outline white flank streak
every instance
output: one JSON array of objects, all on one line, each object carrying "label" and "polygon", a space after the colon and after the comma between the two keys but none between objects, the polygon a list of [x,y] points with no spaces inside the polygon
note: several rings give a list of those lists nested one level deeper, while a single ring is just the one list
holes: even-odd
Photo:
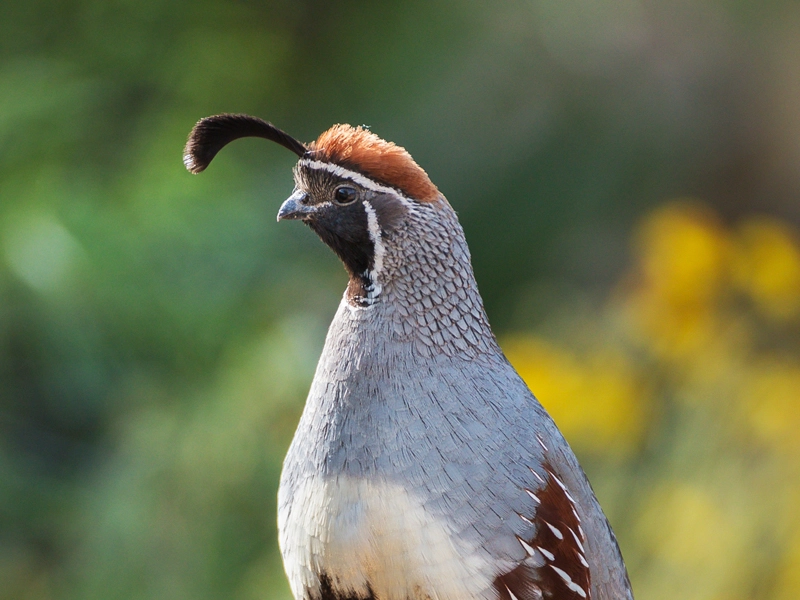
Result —
[{"label": "white flank streak", "polygon": [[552,477],[557,484],[566,492],[567,492],[567,488],[565,486],[561,481],[554,473],[550,472],[551,477]]},{"label": "white flank streak", "polygon": [[586,593],[582,587],[572,581],[570,576],[564,571],[553,565],[549,565],[565,582],[570,590],[574,591],[579,594],[583,598],[587,598]]},{"label": "white flank streak", "polygon": [[529,490],[526,488],[525,490],[530,497],[538,504],[541,504],[541,502],[539,498],[530,490]]},{"label": "white flank streak", "polygon": [[517,535],[517,539],[524,549],[529,556],[533,556],[535,553],[535,549],[524,540],[518,536]]},{"label": "white flank streak", "polygon": [[587,568],[589,568],[589,566],[586,560],[583,555],[584,554],[578,553],[578,557],[581,563]]},{"label": "white flank streak", "polygon": [[377,192],[395,195],[410,211],[415,211],[416,207],[413,201],[395,189],[390,187],[381,185],[368,178],[361,174],[331,163],[307,159],[301,159],[297,165],[307,168],[326,171],[338,177],[345,178],[350,180],[365,188]]},{"label": "white flank streak", "polygon": [[559,540],[563,540],[563,535],[561,531],[557,528],[548,522],[547,521],[543,521],[553,533]]},{"label": "white flank streak", "polygon": [[507,585],[506,584],[506,589],[508,592],[510,596],[511,600],[518,600],[518,599],[511,591]]},{"label": "white flank streak", "polygon": [[380,293],[382,288],[378,281],[378,277],[383,268],[383,261],[385,253],[385,249],[381,237],[381,231],[376,212],[370,203],[366,200],[362,203],[367,214],[369,235],[374,247],[373,260],[373,269],[367,273],[372,285],[367,294],[368,300],[374,301]]},{"label": "white flank streak", "polygon": [[539,435],[537,434],[536,436],[537,440],[542,447],[545,451],[548,451],[548,449]]},{"label": "white flank streak", "polygon": [[529,467],[529,469],[536,478],[542,483],[546,483],[544,479],[533,469]]},{"label": "white flank streak", "polygon": [[568,527],[568,529],[572,535],[576,543],[579,548],[581,553],[582,553],[586,552],[580,540],[577,535],[572,529]]},{"label": "white flank streak", "polygon": [[532,525],[533,523],[533,521],[527,517],[519,513],[517,513],[520,518],[527,523]]},{"label": "white flank streak", "polygon": [[[561,480],[557,477],[551,472],[550,474],[556,482],[562,489],[569,500],[574,506],[575,502],[574,498],[571,495],[566,487]],[[577,518],[577,513],[575,513],[575,514]],[[573,507],[573,512],[575,512],[574,509]]]},{"label": "white flank streak", "polygon": [[545,549],[540,546],[536,547],[548,560],[553,561],[555,558],[554,554]]}]

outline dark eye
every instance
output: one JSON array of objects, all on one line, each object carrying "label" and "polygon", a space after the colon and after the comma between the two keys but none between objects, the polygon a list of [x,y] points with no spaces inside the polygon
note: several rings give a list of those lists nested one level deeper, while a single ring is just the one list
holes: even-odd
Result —
[{"label": "dark eye", "polygon": [[357,191],[355,188],[348,186],[340,186],[335,190],[334,195],[334,199],[336,203],[342,205],[346,205],[351,203],[355,201],[357,197]]}]

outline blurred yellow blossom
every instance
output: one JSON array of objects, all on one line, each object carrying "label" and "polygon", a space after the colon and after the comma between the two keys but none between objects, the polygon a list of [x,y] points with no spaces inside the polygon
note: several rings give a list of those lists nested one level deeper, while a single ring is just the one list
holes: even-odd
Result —
[{"label": "blurred yellow blossom", "polygon": [[713,213],[701,205],[681,201],[670,204],[656,211],[645,220],[638,232],[637,239],[644,285],[661,300],[675,307],[702,304],[707,304],[715,298],[722,284],[729,244],[728,237]]},{"label": "blurred yellow blossom", "polygon": [[645,430],[645,400],[633,369],[625,355],[615,349],[607,349],[581,357],[533,336],[517,336],[503,341],[504,352],[530,388],[552,416],[567,438],[575,445],[595,452],[625,453],[635,448]]},{"label": "blurred yellow blossom", "polygon": [[681,359],[690,356],[714,338],[717,322],[713,304],[722,291],[726,273],[730,243],[726,233],[712,212],[698,204],[680,200],[656,211],[644,221],[636,237],[637,242],[638,268],[632,290],[627,297],[629,310],[639,332],[639,338],[653,349],[655,353],[668,359]]},{"label": "blurred yellow blossom", "polygon": [[776,574],[776,579],[774,587],[774,594],[770,597],[776,600],[796,600],[800,594],[800,531],[794,537],[790,544],[788,551],[781,562]]},{"label": "blurred yellow blossom", "polygon": [[760,217],[746,220],[738,229],[736,238],[734,257],[731,270],[735,282],[747,293],[762,312],[775,319],[787,319],[800,315],[800,247],[794,233],[784,224],[774,219]]},{"label": "blurred yellow blossom", "polygon": [[736,574],[742,575],[740,565],[744,551],[745,536],[732,511],[728,510],[724,501],[709,490],[680,481],[668,481],[654,489],[645,503],[637,524],[637,536],[654,566],[648,570],[646,587],[651,599],[664,599],[681,598],[685,600],[728,597],[724,594],[735,588]]},{"label": "blurred yellow blossom", "polygon": [[[564,342],[576,328],[574,310],[568,328],[549,327],[556,337],[547,340],[534,334],[518,334],[502,341],[506,354],[578,451],[617,459],[607,463],[597,492],[610,517],[627,521],[629,529],[617,529],[625,547],[634,549],[628,564],[637,597],[653,600],[691,599],[800,598],[800,513],[795,500],[800,497],[800,346],[794,321],[800,314],[800,250],[797,233],[787,224],[763,217],[748,218],[727,227],[709,207],[683,200],[665,205],[646,217],[637,231],[633,264],[604,309],[581,315],[580,351]],[[638,490],[635,494],[604,497],[607,481],[617,481],[621,489]]]},{"label": "blurred yellow blossom", "polygon": [[761,441],[796,453],[800,451],[800,383],[800,360],[768,359],[761,361],[749,372],[742,385],[740,403],[746,415],[747,422],[754,435]]}]

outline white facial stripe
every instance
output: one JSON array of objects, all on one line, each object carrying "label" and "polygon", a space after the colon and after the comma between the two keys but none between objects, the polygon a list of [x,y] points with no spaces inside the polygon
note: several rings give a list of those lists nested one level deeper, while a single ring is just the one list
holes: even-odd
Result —
[{"label": "white facial stripe", "polygon": [[349,179],[362,187],[379,193],[390,194],[396,197],[410,210],[415,210],[416,204],[397,190],[387,186],[383,186],[358,173],[334,164],[325,162],[308,159],[301,159],[297,165],[307,168],[326,171],[338,177]]},{"label": "white facial stripe", "polygon": [[364,200],[363,204],[368,220],[368,231],[374,248],[373,257],[373,269],[367,273],[372,283],[372,289],[368,290],[368,298],[373,300],[381,293],[381,286],[378,281],[378,277],[383,268],[383,261],[385,253],[385,247],[381,238],[381,231],[376,212],[374,208],[368,201]]}]

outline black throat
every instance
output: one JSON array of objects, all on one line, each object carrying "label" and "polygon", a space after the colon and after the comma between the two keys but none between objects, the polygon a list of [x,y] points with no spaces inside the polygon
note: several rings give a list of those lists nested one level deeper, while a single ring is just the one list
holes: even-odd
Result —
[{"label": "black throat", "polygon": [[307,223],[326,245],[328,245],[341,260],[349,276],[347,291],[347,299],[354,304],[364,306],[371,304],[369,297],[374,288],[374,283],[370,277],[370,272],[374,265],[375,248],[369,234],[367,213],[361,204],[348,211],[338,212],[335,217],[307,221]]}]

